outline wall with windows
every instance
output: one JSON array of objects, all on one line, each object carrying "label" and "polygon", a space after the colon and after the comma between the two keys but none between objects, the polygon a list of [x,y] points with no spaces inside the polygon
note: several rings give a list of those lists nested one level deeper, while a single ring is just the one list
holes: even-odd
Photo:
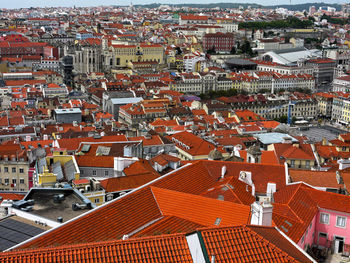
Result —
[{"label": "wall with windows", "polygon": [[305,250],[306,250],[308,246],[311,247],[314,243],[314,239],[316,234],[315,231],[317,223],[317,214],[316,214],[308,227],[305,232],[301,239],[299,240],[298,245],[301,248]]},{"label": "wall with windows", "polygon": [[315,244],[321,247],[329,246],[330,242],[334,240],[335,236],[343,237],[345,244],[350,244],[350,231],[348,230],[350,225],[350,214],[336,211],[328,210],[320,208],[316,220],[316,227],[315,232],[316,230],[314,241]]},{"label": "wall with windows", "polygon": [[92,177],[100,177],[105,178],[114,177],[114,167],[79,167],[80,171],[80,176],[81,178]]},{"label": "wall with windows", "polygon": [[16,157],[9,157],[3,159],[0,163],[0,190],[7,191],[28,191],[30,187],[28,183],[28,173],[29,165],[27,161],[21,160],[17,161]]}]

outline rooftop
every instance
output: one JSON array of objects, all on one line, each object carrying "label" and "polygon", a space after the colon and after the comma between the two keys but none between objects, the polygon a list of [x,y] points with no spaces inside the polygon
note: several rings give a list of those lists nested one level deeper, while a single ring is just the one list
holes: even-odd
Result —
[{"label": "rooftop", "polygon": [[[85,203],[92,203],[82,195],[77,190],[60,188],[32,188],[28,193],[24,199],[25,200],[34,200],[34,205],[33,210],[28,213],[46,218],[56,222],[58,217],[63,217],[63,222],[67,221],[80,215],[89,210],[85,209],[81,209],[74,211],[71,206],[76,203],[82,204]],[[54,201],[54,195],[64,194],[64,200],[58,203]]]}]

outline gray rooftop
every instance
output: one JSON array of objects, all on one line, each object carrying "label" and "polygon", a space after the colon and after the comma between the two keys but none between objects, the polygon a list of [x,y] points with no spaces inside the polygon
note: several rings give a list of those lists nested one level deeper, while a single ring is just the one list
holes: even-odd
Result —
[{"label": "gray rooftop", "polygon": [[78,108],[71,108],[67,109],[55,109],[55,113],[57,114],[78,113],[82,113],[80,109]]},{"label": "gray rooftop", "polygon": [[[82,214],[89,211],[89,207],[94,209],[95,205],[90,202],[90,200],[83,195],[77,190],[70,188],[32,188],[28,193],[24,199],[25,200],[34,200],[33,210],[28,213],[40,216],[51,220],[56,221],[58,217],[63,217],[63,223]],[[72,210],[72,205],[76,203],[83,204],[91,204],[86,209],[76,210]],[[54,196],[60,194],[64,194],[64,200],[58,203],[54,201]]]},{"label": "gray rooftop", "polygon": [[111,101],[113,104],[118,104],[123,105],[121,104],[137,103],[143,100],[141,97],[132,97],[128,98],[112,98]]},{"label": "gray rooftop", "polygon": [[258,139],[261,143],[267,145],[277,143],[282,143],[286,137],[291,138],[292,140],[292,142],[298,142],[298,140],[291,136],[287,134],[283,133],[272,132],[272,133],[254,134],[253,136]]}]

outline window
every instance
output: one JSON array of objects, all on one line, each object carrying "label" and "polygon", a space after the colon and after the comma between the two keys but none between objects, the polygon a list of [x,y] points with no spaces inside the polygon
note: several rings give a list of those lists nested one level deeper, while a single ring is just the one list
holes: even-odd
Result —
[{"label": "window", "polygon": [[4,178],[4,183],[7,184],[9,184],[9,179],[7,177],[5,180]]},{"label": "window", "polygon": [[346,226],[346,217],[341,216],[337,216],[336,222],[336,226],[339,227],[345,228]]},{"label": "window", "polygon": [[323,213],[321,213],[320,216],[320,223],[327,224],[329,224],[329,214]]},{"label": "window", "polygon": [[16,168],[14,166],[12,169],[12,173],[16,173]]},{"label": "window", "polygon": [[310,161],[308,159],[306,162],[306,167],[310,167]]},{"label": "window", "polygon": [[24,173],[24,169],[22,168],[20,168],[19,171],[19,173]]},{"label": "window", "polygon": [[109,174],[108,170],[105,171],[105,176],[108,176]]},{"label": "window", "polygon": [[8,167],[4,167],[4,172],[7,173],[8,173]]},{"label": "window", "polygon": [[95,203],[99,203],[100,201],[100,199],[95,199],[94,201]]},{"label": "window", "polygon": [[320,238],[327,238],[327,234],[325,233],[320,232],[319,235]]},{"label": "window", "polygon": [[17,180],[16,179],[12,179],[12,183],[15,184],[17,183]]},{"label": "window", "polygon": [[24,184],[25,182],[23,178],[20,179],[20,184]]},{"label": "window", "polygon": [[294,167],[295,165],[295,160],[291,160],[291,167]]},{"label": "window", "polygon": [[96,174],[96,170],[93,170],[92,173],[92,175],[96,176],[97,172]]}]

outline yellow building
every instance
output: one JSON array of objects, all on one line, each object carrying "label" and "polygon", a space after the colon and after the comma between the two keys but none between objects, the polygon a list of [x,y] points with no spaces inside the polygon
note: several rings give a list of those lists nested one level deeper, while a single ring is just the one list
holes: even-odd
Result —
[{"label": "yellow building", "polygon": [[129,62],[140,62],[155,61],[160,64],[164,64],[164,49],[162,45],[156,44],[143,44],[135,45],[120,44],[116,45],[112,45],[111,50],[113,54],[113,58],[115,61],[115,67],[127,67]]},{"label": "yellow building", "polygon": [[43,187],[53,187],[56,183],[66,181],[64,182],[69,182],[73,180],[80,180],[80,171],[74,156],[69,155],[65,152],[59,151],[55,151],[52,156],[48,156],[42,159],[37,162],[36,172],[36,176],[34,176],[34,186]]},{"label": "yellow building", "polygon": [[86,197],[93,203],[97,206],[99,206],[105,203],[105,194],[106,194],[104,190],[99,190],[101,191],[95,191],[82,193]]}]

